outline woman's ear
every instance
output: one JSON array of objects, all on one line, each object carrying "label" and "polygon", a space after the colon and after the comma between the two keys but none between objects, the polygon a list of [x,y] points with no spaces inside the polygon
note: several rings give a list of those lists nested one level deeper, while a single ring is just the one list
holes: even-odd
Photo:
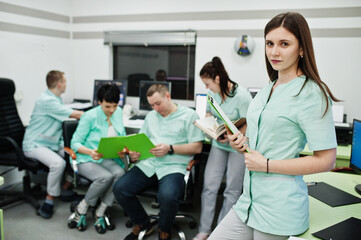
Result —
[{"label": "woman's ear", "polygon": [[217,76],[215,77],[215,81],[218,85],[220,83],[220,79],[219,76]]}]

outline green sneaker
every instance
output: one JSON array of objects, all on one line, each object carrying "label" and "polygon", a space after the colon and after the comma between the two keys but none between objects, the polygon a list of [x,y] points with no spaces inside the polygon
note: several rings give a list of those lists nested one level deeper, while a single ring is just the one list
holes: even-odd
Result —
[{"label": "green sneaker", "polygon": [[95,226],[95,230],[100,234],[104,234],[105,233],[107,229],[105,219],[104,217],[99,217],[95,216],[96,221],[94,225]]},{"label": "green sneaker", "polygon": [[74,213],[72,213],[68,219],[68,227],[72,229],[72,228],[76,228],[80,231],[85,231],[87,228],[86,218],[86,214],[79,214],[76,208],[75,209]]}]

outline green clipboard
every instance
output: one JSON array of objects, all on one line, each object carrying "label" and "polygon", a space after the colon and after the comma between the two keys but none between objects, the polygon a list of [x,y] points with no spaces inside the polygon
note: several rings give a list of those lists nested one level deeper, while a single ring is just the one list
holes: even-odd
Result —
[{"label": "green clipboard", "polygon": [[148,159],[146,158],[154,157],[154,155],[150,153],[150,150],[156,146],[151,142],[151,140],[143,133],[138,134],[125,136],[112,137],[102,138],[99,143],[97,151],[98,152],[104,155],[103,158],[119,158],[118,152],[122,151],[126,147],[131,151],[140,152],[140,156],[139,160]]}]

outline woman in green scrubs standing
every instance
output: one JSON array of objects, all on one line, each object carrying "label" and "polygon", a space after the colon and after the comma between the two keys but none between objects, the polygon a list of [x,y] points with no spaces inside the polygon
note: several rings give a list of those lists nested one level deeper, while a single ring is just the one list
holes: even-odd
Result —
[{"label": "woman in green scrubs standing", "polygon": [[[301,14],[288,12],[277,15],[266,26],[264,31],[266,64],[271,83],[257,94],[249,106],[247,114],[247,130],[246,137],[238,133],[228,137],[233,148],[245,154],[246,171],[244,176],[243,193],[228,214],[212,233],[209,239],[288,239],[289,236],[301,234],[309,228],[309,216],[308,193],[306,184],[303,180],[303,175],[327,171],[333,168],[335,162],[337,145],[331,107],[332,101],[339,101],[333,95],[325,83],[320,79],[315,61],[311,35],[307,22]],[[306,142],[314,153],[314,156],[299,157],[299,153],[304,149]],[[244,152],[248,148],[249,153]]]}]

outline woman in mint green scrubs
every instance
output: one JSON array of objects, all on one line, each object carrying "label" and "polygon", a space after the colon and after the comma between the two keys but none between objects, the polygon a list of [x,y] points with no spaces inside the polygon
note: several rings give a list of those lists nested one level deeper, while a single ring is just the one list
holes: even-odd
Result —
[{"label": "woman in mint green scrubs", "polygon": [[[201,198],[202,202],[200,220],[199,232],[192,240],[203,240],[207,239],[211,232],[213,219],[216,211],[216,203],[218,194],[223,178],[226,178],[226,186],[223,193],[223,202],[217,221],[218,224],[229,211],[236,202],[242,192],[243,186],[242,186],[245,170],[244,155],[239,153],[230,146],[226,136],[222,136],[222,138],[217,140],[212,140],[212,145],[204,172],[204,183]],[[252,99],[250,93],[244,88],[240,86],[235,82],[230,79],[220,58],[215,56],[211,61],[206,63],[202,68],[200,72],[200,76],[207,89],[209,89],[208,94],[212,96],[231,120],[234,121],[240,118],[245,118],[247,113],[248,107]],[[215,111],[208,103],[207,105],[207,116],[214,116],[220,124],[224,122]],[[246,123],[240,130],[244,133],[247,127]]]},{"label": "woman in mint green scrubs", "polygon": [[[332,101],[338,101],[333,95],[325,83],[321,81],[316,65],[310,31],[307,23],[303,16],[297,13],[284,13],[276,16],[267,24],[264,30],[266,63],[271,83],[259,92],[249,106],[247,114],[247,130],[246,137],[238,133],[229,136],[231,146],[239,152],[244,152],[246,169],[243,187],[243,193],[231,210],[208,239],[288,239],[289,236],[301,234],[309,228],[309,214],[307,186],[303,179],[303,175],[326,171],[333,168],[336,156],[336,139],[331,107]],[[298,157],[307,142],[314,156]],[[248,149],[249,153],[243,151]]]},{"label": "woman in mint green scrubs", "polygon": [[123,114],[122,109],[118,105],[120,93],[119,88],[114,84],[100,86],[97,95],[99,106],[96,107],[84,113],[71,140],[71,147],[77,155],[78,173],[91,181],[91,183],[84,197],[75,208],[74,213],[68,218],[68,228],[76,228],[80,231],[85,231],[87,228],[86,217],[89,206],[96,208],[93,214],[94,220],[94,226],[97,233],[103,234],[108,230],[114,229],[114,226],[109,222],[109,218],[106,215],[106,209],[112,206],[114,200],[114,196],[112,192],[113,183],[117,181],[125,172],[123,168],[124,165],[121,159],[125,156],[124,152],[118,152],[119,158],[110,159],[108,158],[103,158],[103,154],[96,152],[101,138],[108,137],[125,136],[126,134],[123,122]]}]

